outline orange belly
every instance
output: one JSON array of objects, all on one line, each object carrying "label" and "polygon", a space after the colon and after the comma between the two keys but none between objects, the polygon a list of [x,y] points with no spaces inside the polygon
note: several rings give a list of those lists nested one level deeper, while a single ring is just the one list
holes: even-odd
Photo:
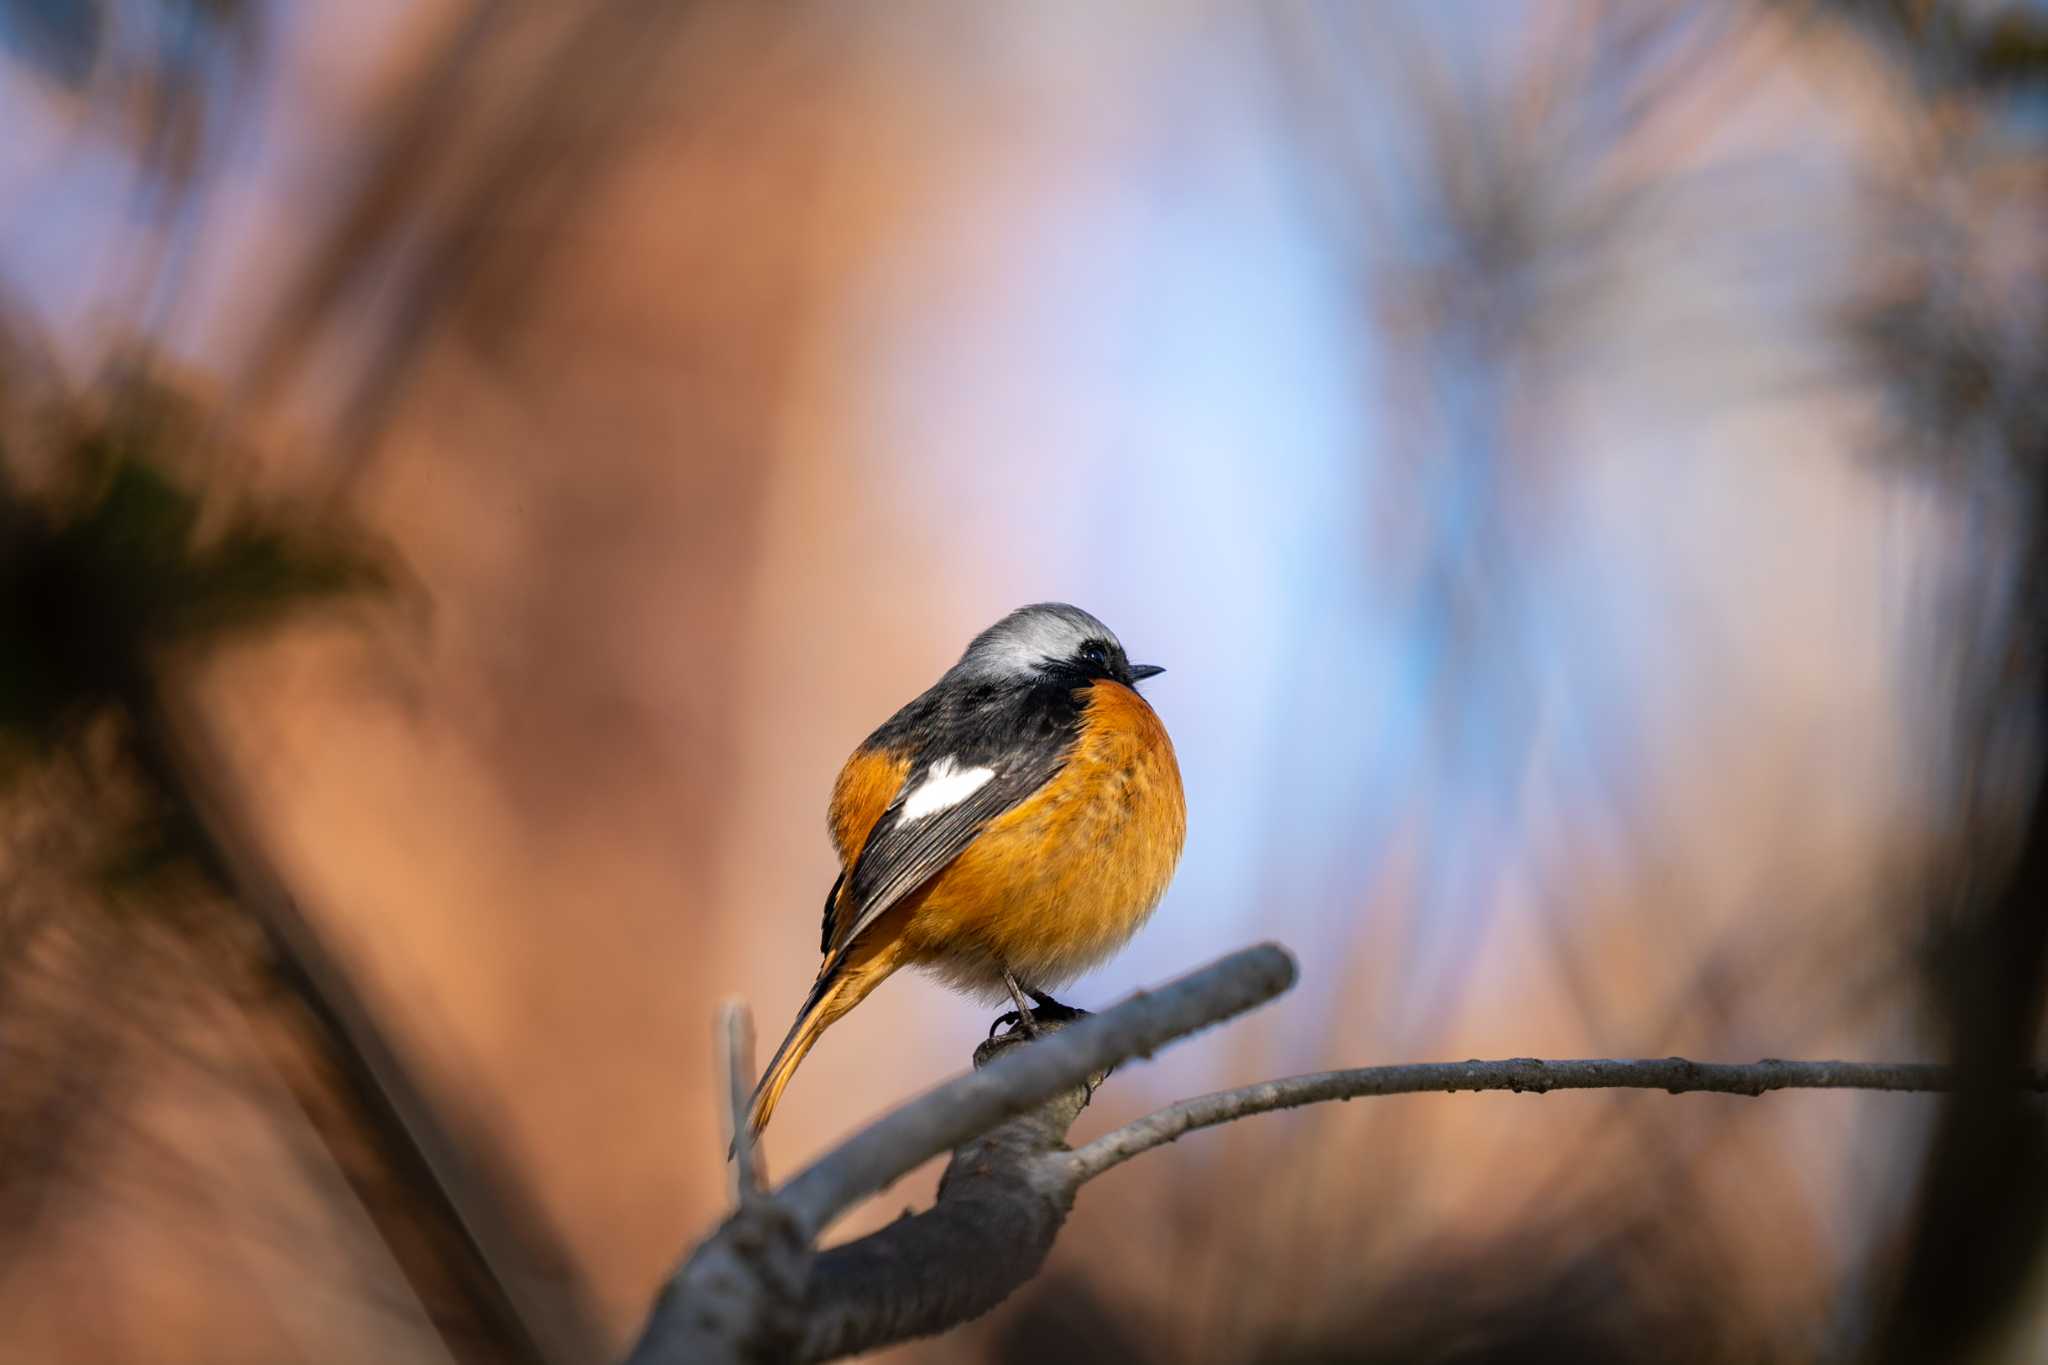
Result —
[{"label": "orange belly", "polygon": [[1079,738],[1065,768],[1043,788],[996,819],[945,869],[883,918],[902,934],[909,959],[975,994],[1006,1000],[1002,974],[1008,969],[1028,988],[1049,991],[1120,949],[1150,915],[1171,879],[1184,843],[1186,823],[1182,784],[1172,745],[1159,718],[1139,695],[1118,683],[1099,681],[1092,686]]}]

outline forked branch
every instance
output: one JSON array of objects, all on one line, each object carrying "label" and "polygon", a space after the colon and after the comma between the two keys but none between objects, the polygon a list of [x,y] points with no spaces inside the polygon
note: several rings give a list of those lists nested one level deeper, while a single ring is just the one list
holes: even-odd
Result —
[{"label": "forked branch", "polygon": [[[1181,1101],[1070,1152],[1064,1135],[1087,1102],[1089,1087],[1113,1066],[1269,1000],[1293,984],[1295,965],[1286,951],[1269,944],[1242,952],[1032,1041],[1013,1034],[981,1045],[974,1069],[881,1118],[772,1193],[753,1192],[743,1172],[738,1210],[694,1250],[663,1291],[631,1359],[634,1363],[821,1361],[948,1329],[989,1310],[1036,1274],[1084,1183],[1134,1156],[1198,1129],[1261,1113],[1334,1099],[1427,1092],[1639,1088],[1754,1096],[1782,1088],[1943,1092],[1973,1087],[2048,1090],[2043,1073],[1986,1076],[1937,1065],[1767,1060],[1747,1064],[1701,1063],[1682,1059],[1504,1060],[1382,1066],[1297,1076]],[[842,1212],[942,1151],[954,1151],[933,1208],[830,1251],[816,1252],[815,1239]],[[734,1067],[749,1046],[743,1020],[728,1012],[721,1020],[721,1039]]]}]

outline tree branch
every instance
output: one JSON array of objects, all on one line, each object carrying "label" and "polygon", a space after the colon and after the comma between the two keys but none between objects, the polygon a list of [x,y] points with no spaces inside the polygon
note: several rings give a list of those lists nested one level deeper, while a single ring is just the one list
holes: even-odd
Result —
[{"label": "tree branch", "polygon": [[1042,1104],[1133,1056],[1148,1056],[1157,1048],[1269,1000],[1293,986],[1297,970],[1291,956],[1277,945],[1267,944],[1240,951],[1151,992],[1140,991],[1105,1013],[1089,1015],[1026,1048],[1013,1049],[981,1069],[944,1084],[870,1125],[788,1182],[775,1197],[813,1238],[855,1202],[883,1189],[920,1164]]},{"label": "tree branch", "polygon": [[[1045,1158],[1066,1156],[1065,1135],[1088,1101],[1089,1087],[1077,1084],[1029,1113],[959,1147],[942,1178],[933,1208],[818,1256],[813,1265],[804,1303],[805,1330],[794,1356],[803,1361],[827,1360],[945,1329],[982,1315],[1036,1276],[1072,1207],[1079,1183]],[[1028,1040],[1013,1032],[980,1045],[975,1066],[984,1066],[1000,1051]],[[957,1273],[931,1274],[940,1266],[957,1267]]]},{"label": "tree branch", "polygon": [[[1283,949],[1265,944],[1035,1039],[1009,1034],[978,1047],[975,1072],[946,1083],[867,1127],[774,1193],[751,1197],[692,1253],[661,1294],[630,1363],[822,1361],[949,1329],[989,1310],[1038,1273],[1083,1183],[1133,1157],[1199,1128],[1269,1111],[1334,1099],[1425,1092],[1637,1088],[1753,1095],[1788,1087],[1893,1091],[2048,1090],[2048,1076],[2037,1072],[1985,1073],[1938,1065],[1766,1060],[1750,1064],[1700,1063],[1682,1059],[1503,1060],[1385,1066],[1298,1076],[1191,1099],[1167,1107],[1072,1152],[1064,1137],[1107,1067],[1258,1004],[1292,985],[1295,965]],[[949,1146],[955,1149],[933,1208],[822,1254],[812,1248],[818,1233],[848,1207]],[[729,1049],[737,1036],[729,1014],[720,1024]]]},{"label": "tree branch", "polygon": [[[1072,1198],[1043,1203],[1040,1184],[1054,1171],[1037,1158],[1056,1153],[1092,1082],[1113,1066],[1264,1002],[1293,985],[1295,962],[1283,949],[1269,943],[1239,953],[1024,1044],[977,1050],[984,1067],[941,1085],[858,1133],[775,1192],[744,1204],[693,1251],[660,1293],[629,1362],[758,1362],[821,1358],[946,1329],[991,1306],[1034,1273]],[[947,1148],[959,1148],[942,1187],[942,1206],[819,1257],[811,1248],[817,1234],[845,1209]],[[990,1245],[986,1220],[973,1259],[959,1256],[954,1231],[966,1232],[998,1206],[1007,1212],[998,1227],[1014,1232],[1044,1213],[1043,1230],[1026,1234],[1037,1252]]]},{"label": "tree branch", "polygon": [[749,1090],[755,1071],[755,1035],[750,1011],[742,1001],[735,999],[721,1003],[718,1014],[719,1068],[725,1080],[725,1129],[730,1145],[734,1202],[744,1205],[761,1192],[760,1172],[748,1122]]},{"label": "tree branch", "polygon": [[2022,1073],[2003,1078],[1975,1077],[1958,1068],[1930,1064],[1765,1060],[1749,1064],[1696,1062],[1672,1056],[1660,1059],[1507,1060],[1393,1065],[1305,1074],[1184,1100],[1161,1109],[1080,1148],[1063,1158],[1075,1181],[1085,1181],[1145,1151],[1170,1142],[1191,1131],[1258,1114],[1332,1100],[1416,1093],[1499,1090],[1542,1094],[1554,1090],[1630,1088],[1756,1096],[1779,1089],[1853,1089],[1898,1092],[1950,1092],[1987,1084],[1998,1089],[2048,1090],[2048,1073]]}]

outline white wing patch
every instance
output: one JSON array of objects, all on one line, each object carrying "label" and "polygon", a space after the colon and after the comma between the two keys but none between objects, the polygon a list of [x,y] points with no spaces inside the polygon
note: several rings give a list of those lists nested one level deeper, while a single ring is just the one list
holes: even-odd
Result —
[{"label": "white wing patch", "polygon": [[986,767],[960,768],[950,756],[932,765],[924,781],[906,797],[899,815],[899,823],[910,823],[957,805],[995,777],[994,769]]}]

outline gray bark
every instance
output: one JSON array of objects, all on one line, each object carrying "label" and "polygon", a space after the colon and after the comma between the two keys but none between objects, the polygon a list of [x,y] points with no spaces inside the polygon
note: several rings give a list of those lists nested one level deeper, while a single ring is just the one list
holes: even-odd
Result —
[{"label": "gray bark", "polygon": [[[1702,1063],[1680,1058],[1474,1061],[1369,1067],[1284,1078],[1176,1103],[1070,1152],[1065,1135],[1110,1067],[1268,1000],[1293,984],[1294,961],[1278,946],[1263,944],[1032,1040],[1010,1034],[977,1048],[974,1070],[886,1115],[774,1192],[756,1191],[743,1178],[738,1211],[693,1251],[658,1299],[629,1365],[825,1361],[952,1328],[989,1310],[1038,1273],[1083,1184],[1134,1156],[1198,1129],[1261,1113],[1334,1099],[1429,1092],[1640,1088],[1750,1096],[1793,1088],[1934,1092],[1982,1088],[2048,1090],[2048,1075],[2034,1072],[1990,1076],[1937,1065],[1768,1059],[1750,1064]],[[814,1240],[840,1213],[943,1150],[954,1152],[932,1209],[820,1254]],[[745,1033],[727,1016],[721,1028],[735,1054]],[[743,1097],[727,1101],[743,1126]]]}]

